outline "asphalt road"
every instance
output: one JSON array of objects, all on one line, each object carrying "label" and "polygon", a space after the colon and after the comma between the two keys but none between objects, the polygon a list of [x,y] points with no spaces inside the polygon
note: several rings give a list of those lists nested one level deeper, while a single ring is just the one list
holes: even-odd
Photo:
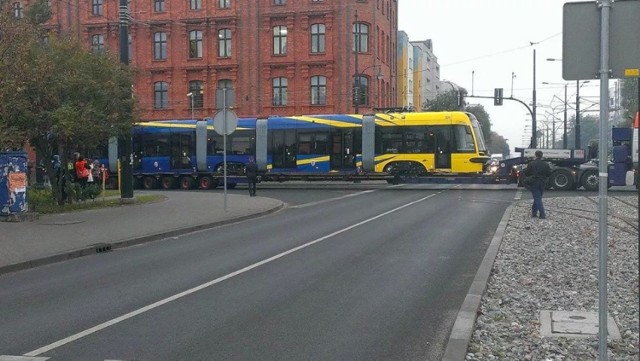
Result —
[{"label": "asphalt road", "polygon": [[[520,193],[515,190],[401,189],[386,186],[332,187],[324,189],[305,187],[290,189],[261,187],[258,194],[283,199],[289,208],[270,216],[130,248],[9,274],[0,279],[0,354],[48,357],[52,360],[435,360],[441,358],[454,319],[505,209]],[[247,191],[240,187],[232,192]]]}]

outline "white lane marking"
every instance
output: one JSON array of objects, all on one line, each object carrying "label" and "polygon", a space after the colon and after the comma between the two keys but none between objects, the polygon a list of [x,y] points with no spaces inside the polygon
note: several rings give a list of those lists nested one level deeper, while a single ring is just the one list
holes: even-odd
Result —
[{"label": "white lane marking", "polygon": [[4,355],[0,355],[0,361],[45,361],[49,359],[49,357],[34,357],[16,356]]},{"label": "white lane marking", "polygon": [[515,196],[514,195],[514,200],[521,200],[522,196],[522,189],[518,189]]},{"label": "white lane marking", "polygon": [[303,249],[332,237],[373,221],[377,219],[423,201],[444,192],[444,190],[408,203],[352,225],[319,238],[271,257],[248,266],[213,280],[179,293],[121,316],[105,322],[45,346],[24,354],[24,356],[36,356],[57,348],[104,329],[143,313],[184,297],[251,270],[258,267]]},{"label": "white lane marking", "polygon": [[374,192],[377,190],[365,190],[367,191],[363,191],[342,196],[313,202],[311,202],[299,205],[287,207],[290,208],[302,208],[309,207],[317,205],[334,201],[348,198],[368,193]]}]

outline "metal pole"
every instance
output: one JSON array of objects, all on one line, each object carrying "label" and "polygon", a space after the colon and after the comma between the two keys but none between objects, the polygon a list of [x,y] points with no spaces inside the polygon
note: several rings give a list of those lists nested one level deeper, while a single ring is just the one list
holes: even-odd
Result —
[{"label": "metal pole", "polygon": [[[121,162],[120,182],[121,186],[121,199],[134,200],[133,187],[133,149],[131,135],[128,134],[120,137],[118,142],[119,146],[119,154]],[[129,61],[128,42],[128,7],[127,0],[119,0],[119,11],[120,59],[121,63],[128,65]]]},{"label": "metal pole", "polygon": [[224,211],[227,212],[227,96],[227,90],[226,85],[223,89],[223,118],[224,122],[223,129],[223,149],[224,147],[223,156],[223,161],[224,193]]},{"label": "metal pole", "polygon": [[536,95],[536,51],[537,50],[533,49],[533,89],[532,98],[533,102],[532,109],[532,133],[533,131],[531,148],[537,148],[537,132],[536,109],[537,106],[536,103],[537,102]]},{"label": "metal pole", "polygon": [[475,74],[475,70],[472,70],[472,90],[471,94],[473,97],[474,93],[474,86]]},{"label": "metal pole", "polygon": [[511,97],[513,97],[513,92],[514,82],[515,74],[516,73],[512,72],[511,77]]},{"label": "metal pole", "polygon": [[359,97],[360,79],[358,69],[358,55],[360,48],[360,27],[358,23],[358,15],[356,9],[355,14],[355,32],[356,40],[355,45],[356,43],[355,56],[355,75],[356,73],[355,84],[354,95],[355,99],[354,104],[355,113],[358,114],[359,112],[359,104],[360,100]]},{"label": "metal pole", "polygon": [[601,34],[600,83],[600,116],[599,139],[599,258],[599,273],[598,277],[599,293],[599,343],[598,348],[600,361],[608,361],[607,344],[608,331],[607,326],[608,309],[607,302],[607,269],[608,247],[608,232],[607,215],[608,211],[607,194],[608,177],[607,146],[608,142],[609,104],[608,88],[609,82],[609,35],[611,0],[601,0]]},{"label": "metal pole", "polygon": [[578,79],[576,82],[576,103],[575,136],[575,140],[574,149],[580,149],[581,145],[580,134],[580,98],[579,94],[580,88],[580,83]]},{"label": "metal pole", "polygon": [[563,149],[567,149],[567,85],[569,85],[565,83],[564,88],[564,113],[563,134]]},{"label": "metal pole", "polygon": [[195,120],[194,115],[194,95],[192,91],[191,96],[191,119],[194,120]]}]

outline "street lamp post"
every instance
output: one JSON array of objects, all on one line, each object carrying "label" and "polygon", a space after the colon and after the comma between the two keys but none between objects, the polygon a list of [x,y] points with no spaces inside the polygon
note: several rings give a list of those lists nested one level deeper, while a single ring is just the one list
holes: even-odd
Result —
[{"label": "street lamp post", "polygon": [[194,117],[194,94],[193,92],[189,92],[188,94],[187,92],[187,97],[191,98],[190,99],[191,107],[191,118],[193,121]]}]

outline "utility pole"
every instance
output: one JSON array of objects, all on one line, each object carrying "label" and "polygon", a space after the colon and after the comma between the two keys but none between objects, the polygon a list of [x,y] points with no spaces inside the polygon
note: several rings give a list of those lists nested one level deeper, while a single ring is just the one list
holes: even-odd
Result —
[{"label": "utility pole", "polygon": [[580,149],[581,145],[580,142],[580,95],[579,97],[580,87],[579,80],[577,80],[576,83],[576,110],[575,131],[575,149]]},{"label": "utility pole", "polygon": [[536,103],[537,102],[536,95],[536,51],[537,50],[533,49],[533,86],[532,99],[533,103],[532,108],[532,131],[531,144],[531,148],[537,148],[537,132],[536,109],[537,106]]},{"label": "utility pole", "polygon": [[563,149],[567,149],[567,87],[568,83],[565,83],[564,88],[564,113],[563,134]]},{"label": "utility pole", "polygon": [[[121,200],[134,201],[133,188],[133,158],[132,139],[130,134],[120,136],[118,143],[118,152],[121,165],[120,183],[121,187],[120,192]],[[121,63],[128,65],[129,61],[128,42],[128,31],[129,13],[127,0],[120,0],[119,5],[119,16],[120,54],[120,59]]]},{"label": "utility pole", "polygon": [[358,14],[356,9],[355,11],[355,53],[355,72],[356,76],[355,81],[354,98],[355,113],[359,115],[359,107],[360,97],[359,93],[360,89],[360,80],[358,68],[359,67],[358,62],[358,55],[360,48],[360,27],[358,21]]}]

